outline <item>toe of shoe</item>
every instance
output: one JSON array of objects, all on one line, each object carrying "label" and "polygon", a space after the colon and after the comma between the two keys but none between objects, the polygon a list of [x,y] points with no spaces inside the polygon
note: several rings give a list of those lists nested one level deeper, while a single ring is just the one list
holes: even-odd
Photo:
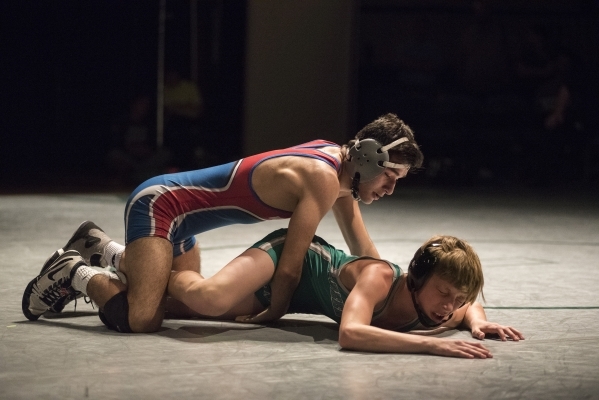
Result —
[{"label": "toe of shoe", "polygon": [[28,320],[34,321],[38,319],[42,314],[37,315],[33,313],[30,309],[31,302],[30,302],[32,294],[32,288],[35,283],[33,279],[27,287],[23,295],[22,302],[22,309],[23,313]]}]

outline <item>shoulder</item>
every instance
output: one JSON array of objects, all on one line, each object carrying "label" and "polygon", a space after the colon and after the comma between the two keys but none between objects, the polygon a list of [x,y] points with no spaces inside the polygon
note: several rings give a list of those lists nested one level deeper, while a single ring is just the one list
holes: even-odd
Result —
[{"label": "shoulder", "polygon": [[294,169],[303,183],[304,187],[309,188],[327,193],[334,193],[336,198],[338,194],[340,185],[337,171],[321,161],[316,159],[301,157],[303,158],[297,158]]},{"label": "shoulder", "polygon": [[390,287],[394,279],[394,272],[386,261],[372,258],[365,257],[363,258],[359,258],[346,266],[342,272],[345,273],[351,277],[355,284],[360,286],[364,285],[381,289]]},{"label": "shoulder", "polygon": [[393,274],[389,267],[384,261],[373,259],[368,262],[361,263],[363,264],[354,274],[341,279],[341,280],[350,292],[349,297],[357,301],[361,299],[370,303],[374,310],[388,295],[393,283]]},{"label": "shoulder", "polygon": [[394,272],[386,261],[380,259],[362,258],[364,266],[360,272],[360,275],[376,277],[386,280],[392,280],[394,277]]},{"label": "shoulder", "polygon": [[298,147],[304,147],[302,146],[309,147],[314,147],[331,146],[340,147],[340,145],[334,142],[324,139],[316,139],[309,142],[302,144],[298,145]]}]

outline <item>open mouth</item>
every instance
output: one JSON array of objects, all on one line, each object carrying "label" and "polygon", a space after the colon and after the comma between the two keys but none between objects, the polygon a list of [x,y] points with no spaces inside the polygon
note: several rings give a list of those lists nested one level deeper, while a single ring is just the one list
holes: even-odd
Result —
[{"label": "open mouth", "polygon": [[446,315],[435,313],[433,311],[432,316],[434,321],[440,322],[445,321],[446,317]]}]

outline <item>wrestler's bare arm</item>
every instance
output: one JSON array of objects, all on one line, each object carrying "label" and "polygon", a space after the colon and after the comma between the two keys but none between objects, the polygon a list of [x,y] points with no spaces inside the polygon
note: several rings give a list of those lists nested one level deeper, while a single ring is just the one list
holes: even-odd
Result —
[{"label": "wrestler's bare arm", "polygon": [[351,254],[362,256],[370,256],[376,258],[381,258],[366,229],[360,210],[358,202],[353,200],[352,196],[345,196],[337,199],[332,209],[337,222],[344,238],[349,248]]},{"label": "wrestler's bare arm", "polygon": [[271,283],[271,304],[269,308],[257,316],[249,318],[243,321],[257,323],[271,321],[285,315],[293,294],[300,280],[304,257],[315,234],[319,223],[327,212],[331,209],[339,193],[339,186],[336,173],[327,166],[321,163],[315,167],[297,170],[290,173],[289,181],[295,181],[295,188],[301,188],[293,213],[290,219],[285,245]]},{"label": "wrestler's bare arm", "polygon": [[510,339],[514,341],[524,340],[523,334],[516,329],[510,326],[506,326],[488,321],[482,305],[477,302],[475,302],[468,306],[464,306],[466,309],[464,313],[464,317],[460,325],[467,328],[471,331],[473,337],[481,340],[490,334],[496,335],[503,341]]},{"label": "wrestler's bare arm", "polygon": [[361,351],[407,353],[425,353],[446,356],[469,358],[488,358],[493,356],[482,344],[464,341],[406,334],[371,326],[372,315],[376,306],[387,294],[391,284],[391,279],[388,275],[392,273],[385,263],[373,263],[362,271],[344,306],[339,332],[339,343],[342,348]]}]

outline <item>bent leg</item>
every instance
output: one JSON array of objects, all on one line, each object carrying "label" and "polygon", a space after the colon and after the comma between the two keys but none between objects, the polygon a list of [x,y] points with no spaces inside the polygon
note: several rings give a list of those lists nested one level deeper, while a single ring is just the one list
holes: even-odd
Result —
[{"label": "bent leg", "polygon": [[195,312],[205,316],[221,316],[239,304],[247,301],[254,292],[270,281],[275,270],[274,263],[270,256],[262,250],[254,248],[250,248],[229,263],[213,276],[207,279],[202,278],[199,273],[191,271],[172,271],[168,286],[168,294],[175,299],[183,303]]},{"label": "bent leg", "polygon": [[127,281],[128,289],[127,298],[129,309],[128,314],[129,326],[133,332],[153,332],[158,330],[161,325],[164,314],[165,300],[165,293],[173,261],[172,254],[172,245],[168,240],[157,237],[139,238],[126,246],[127,257]]},{"label": "bent leg", "polygon": [[255,315],[265,310],[265,308],[255,295],[251,294],[240,301],[226,313],[215,316],[203,315],[193,310],[181,302],[169,296],[167,299],[166,304],[165,319],[178,319],[199,318],[206,319],[229,320],[234,320],[240,316]]},{"label": "bent leg", "polygon": [[107,301],[119,293],[127,290],[127,286],[119,280],[114,279],[102,274],[97,274],[90,279],[87,288],[87,294],[92,301],[101,309],[103,309]]},{"label": "bent leg", "polygon": [[[199,273],[201,271],[201,267],[200,252],[197,242],[190,251],[175,257],[172,262],[172,269],[179,271],[187,270],[194,271]],[[120,272],[127,276],[127,251],[124,251],[121,256],[119,267],[119,272]]]}]

